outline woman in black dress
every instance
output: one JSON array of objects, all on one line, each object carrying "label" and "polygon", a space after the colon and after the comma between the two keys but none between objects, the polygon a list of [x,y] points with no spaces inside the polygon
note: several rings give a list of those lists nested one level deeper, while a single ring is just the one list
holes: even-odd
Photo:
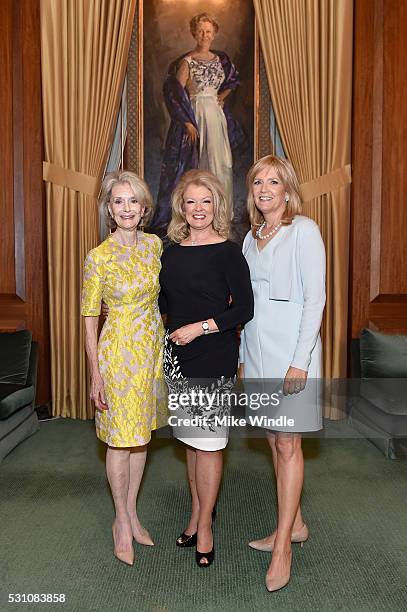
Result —
[{"label": "woman in black dress", "polygon": [[199,566],[206,567],[213,561],[214,553],[212,529],[212,515],[218,493],[222,471],[222,450],[227,444],[228,427],[221,419],[227,415],[228,403],[225,398],[235,382],[238,360],[238,344],[237,327],[253,317],[253,298],[248,267],[238,245],[228,240],[232,211],[218,179],[207,171],[191,170],[182,177],[172,195],[172,220],[168,229],[168,236],[174,242],[163,254],[160,278],[161,290],[160,302],[162,313],[167,315],[167,332],[164,356],[164,371],[169,390],[171,418],[175,436],[187,445],[187,468],[192,501],[191,517],[188,526],[177,540],[177,546],[197,546],[196,559]]}]

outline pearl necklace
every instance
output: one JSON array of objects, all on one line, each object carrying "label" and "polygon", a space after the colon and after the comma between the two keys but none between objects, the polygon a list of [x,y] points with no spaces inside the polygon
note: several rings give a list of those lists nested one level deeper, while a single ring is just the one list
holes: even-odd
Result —
[{"label": "pearl necklace", "polygon": [[260,234],[266,225],[266,221],[264,221],[260,227],[256,230],[256,237],[261,240],[265,240],[274,235],[279,229],[282,225],[282,224],[281,220],[277,225],[272,228],[270,232],[265,235]]}]

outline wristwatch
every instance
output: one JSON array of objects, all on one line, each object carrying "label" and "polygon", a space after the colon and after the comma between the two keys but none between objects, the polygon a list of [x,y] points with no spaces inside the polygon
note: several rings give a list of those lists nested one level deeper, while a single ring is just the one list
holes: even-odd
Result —
[{"label": "wristwatch", "polygon": [[208,321],[203,321],[201,324],[203,331],[205,335],[209,333],[210,329],[209,330],[209,325]]}]

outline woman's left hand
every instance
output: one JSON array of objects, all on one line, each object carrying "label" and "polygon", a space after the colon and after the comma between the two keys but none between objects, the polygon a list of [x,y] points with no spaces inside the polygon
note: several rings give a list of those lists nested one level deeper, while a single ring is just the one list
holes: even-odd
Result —
[{"label": "woman's left hand", "polygon": [[222,109],[224,106],[224,98],[223,96],[218,94],[217,98],[218,104]]},{"label": "woman's left hand", "polygon": [[196,338],[201,335],[202,335],[203,331],[201,323],[197,321],[197,323],[190,324],[183,326],[171,333],[169,337],[175,344],[180,345],[185,345],[191,342]]},{"label": "woman's left hand", "polygon": [[305,387],[308,375],[307,371],[290,366],[286,374],[283,387],[283,391],[284,395],[292,394],[301,392]]}]

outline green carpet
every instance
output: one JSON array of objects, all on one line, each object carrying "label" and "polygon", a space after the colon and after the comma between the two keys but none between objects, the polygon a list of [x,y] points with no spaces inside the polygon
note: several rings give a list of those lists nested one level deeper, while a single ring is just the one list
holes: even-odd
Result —
[{"label": "green carpet", "polygon": [[[270,555],[250,550],[246,541],[268,534],[275,523],[275,497],[271,474],[271,459],[265,441],[232,439],[225,455],[225,472],[215,525],[216,560],[209,569],[199,569],[194,562],[194,549],[177,549],[173,542],[186,524],[189,505],[182,446],[172,440],[156,439],[152,443],[139,504],[141,519],[156,541],[154,549],[135,545],[136,561],[132,568],[119,563],[112,555],[111,528],[113,509],[104,474],[104,447],[95,439],[93,423],[60,419],[41,424],[40,432],[19,446],[0,464],[0,610],[123,611],[178,612],[194,610],[200,612],[247,610],[315,611],[348,610],[360,612],[405,610],[407,606],[407,461],[388,461],[367,440],[305,439],[306,474],[302,508],[312,535],[304,547],[294,546],[292,579],[287,588],[270,595],[263,586]],[[8,603],[8,593],[64,593],[67,602],[51,604]]]}]

